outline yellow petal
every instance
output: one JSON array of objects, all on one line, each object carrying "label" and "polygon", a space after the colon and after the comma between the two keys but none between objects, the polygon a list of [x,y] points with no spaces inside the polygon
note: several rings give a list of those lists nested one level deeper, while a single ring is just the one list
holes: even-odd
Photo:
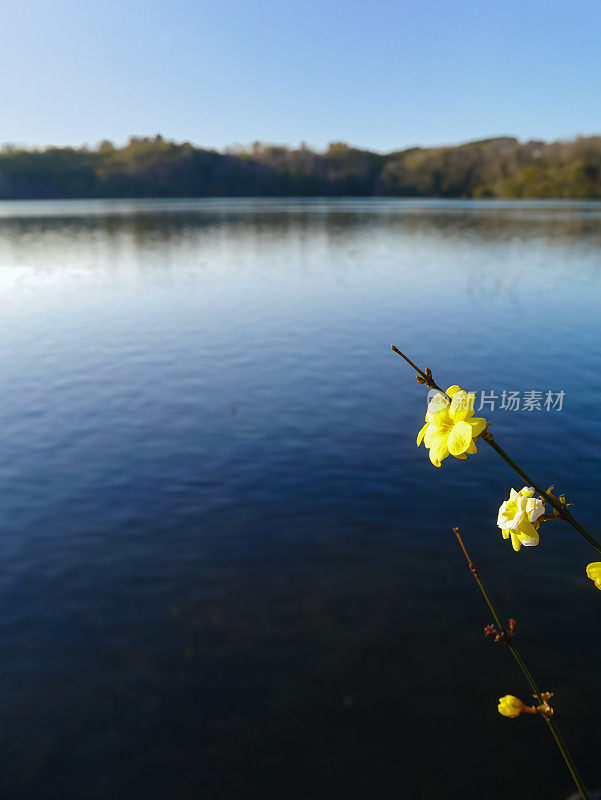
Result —
[{"label": "yellow petal", "polygon": [[536,546],[539,542],[539,534],[527,517],[524,519],[520,520],[515,529],[515,533],[519,536],[520,542],[525,546]]},{"label": "yellow petal", "polygon": [[477,452],[477,448],[475,443],[472,439],[472,441],[466,452],[466,453],[471,454],[476,454]]},{"label": "yellow petal", "polygon": [[459,386],[457,385],[453,385],[448,388],[447,387],[446,393],[449,397],[453,397],[453,396],[456,392],[461,391]]},{"label": "yellow petal", "polygon": [[437,427],[440,428],[446,425],[452,425],[448,411],[450,403],[443,395],[437,393],[430,398],[426,415],[426,420]]},{"label": "yellow petal", "polygon": [[458,390],[453,396],[449,409],[449,415],[454,422],[465,420],[469,413],[467,394],[464,390]]},{"label": "yellow petal", "polygon": [[448,448],[450,453],[455,456],[461,455],[467,451],[472,441],[472,428],[468,423],[461,421],[454,425],[448,437]]},{"label": "yellow petal", "polygon": [[518,537],[514,532],[513,530],[510,530],[512,546],[517,553],[520,549],[521,545],[521,543]]},{"label": "yellow petal", "polygon": [[421,443],[428,428],[428,423],[426,422],[422,428],[420,430],[417,436],[417,446],[419,447]]},{"label": "yellow petal", "polygon": [[433,465],[440,468],[441,461],[449,455],[449,450],[447,444],[447,436],[444,434],[438,434],[433,440],[429,453],[430,459]]},{"label": "yellow petal", "polygon": [[539,544],[540,537],[538,533],[535,528],[533,536],[526,539],[522,536],[521,541],[524,546],[535,546]]},{"label": "yellow petal", "polygon": [[424,444],[426,448],[431,448],[432,442],[436,437],[441,435],[441,431],[432,424],[428,424],[424,439]]},{"label": "yellow petal", "polygon": [[475,393],[467,393],[462,390],[458,390],[453,396],[449,411],[449,415],[454,422],[468,420],[474,413]]},{"label": "yellow petal", "polygon": [[601,562],[591,562],[586,568],[586,573],[589,578],[594,581],[597,588],[601,588],[601,586],[599,586],[599,582],[601,582]]},{"label": "yellow petal", "polygon": [[485,428],[487,424],[485,418],[481,418],[471,417],[468,421],[472,428],[472,435],[475,437],[481,434]]}]

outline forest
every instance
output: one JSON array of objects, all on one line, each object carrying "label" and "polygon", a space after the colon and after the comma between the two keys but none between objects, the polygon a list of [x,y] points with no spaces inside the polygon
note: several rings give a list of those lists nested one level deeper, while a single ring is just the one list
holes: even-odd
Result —
[{"label": "forest", "polygon": [[601,136],[581,137],[565,142],[521,141],[512,137],[500,137],[458,145],[425,148],[415,147],[383,154],[335,142],[319,153],[303,144],[296,149],[257,142],[248,147],[235,147],[221,151],[166,140],[160,135],[152,137],[132,137],[122,148],[104,140],[96,148],[50,147],[29,150],[6,144],[0,151],[0,200],[26,199],[177,197],[377,196],[459,198],[601,198]]}]

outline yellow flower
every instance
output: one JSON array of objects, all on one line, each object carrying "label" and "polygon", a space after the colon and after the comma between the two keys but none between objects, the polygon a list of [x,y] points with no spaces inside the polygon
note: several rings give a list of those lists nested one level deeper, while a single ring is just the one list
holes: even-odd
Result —
[{"label": "yellow flower", "polygon": [[512,718],[516,717],[528,708],[520,699],[512,695],[507,695],[499,699],[498,710],[501,715]]},{"label": "yellow flower", "polygon": [[533,497],[535,490],[531,487],[525,487],[518,492],[511,488],[510,498],[500,506],[498,516],[498,526],[502,531],[503,538],[507,539],[511,536],[512,545],[515,551],[519,551],[521,545],[528,546],[536,546],[539,542],[538,528],[540,524],[539,519],[545,512],[545,505],[541,499]]},{"label": "yellow flower", "polygon": [[586,571],[587,575],[590,579],[594,581],[595,585],[598,589],[601,589],[601,562],[592,562],[587,566]]},{"label": "yellow flower", "polygon": [[429,401],[425,424],[417,435],[417,446],[419,447],[423,439],[425,447],[429,449],[429,456],[433,466],[440,467],[441,461],[450,454],[460,459],[466,459],[468,454],[473,454],[477,452],[474,440],[483,432],[486,426],[485,418],[473,418],[475,393],[467,393],[456,384],[447,389],[446,394],[451,397],[451,401],[439,393],[434,394]]}]

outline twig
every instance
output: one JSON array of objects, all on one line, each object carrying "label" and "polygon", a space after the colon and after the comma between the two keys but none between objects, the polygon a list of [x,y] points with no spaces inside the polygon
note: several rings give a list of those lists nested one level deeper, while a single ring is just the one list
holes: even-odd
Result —
[{"label": "twig", "polygon": [[[458,528],[454,526],[453,530],[465,555],[470,570],[479,588],[501,634],[502,640],[508,648],[528,682],[535,696],[539,701],[541,707],[548,706],[547,699],[549,694],[541,692],[536,682],[517,649],[511,634],[502,623],[491,598],[486,589],[468,553]],[[589,800],[589,796],[566,744],[553,718],[543,712],[541,715],[545,720],[554,738],[564,760],[581,795],[582,800]]]}]

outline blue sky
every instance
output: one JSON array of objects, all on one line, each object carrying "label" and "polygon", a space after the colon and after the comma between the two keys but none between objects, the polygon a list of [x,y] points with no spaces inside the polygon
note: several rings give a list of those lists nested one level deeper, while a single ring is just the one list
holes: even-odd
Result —
[{"label": "blue sky", "polygon": [[0,30],[0,141],[30,144],[95,144],[104,137],[122,143],[131,135],[162,135],[217,148],[256,140],[323,147],[335,139],[378,150],[453,142],[506,134],[527,138],[566,138],[578,134],[601,133],[601,4],[596,0],[561,2],[550,0],[399,0],[395,2],[348,0],[217,0],[213,2],[173,0],[4,0]]}]

